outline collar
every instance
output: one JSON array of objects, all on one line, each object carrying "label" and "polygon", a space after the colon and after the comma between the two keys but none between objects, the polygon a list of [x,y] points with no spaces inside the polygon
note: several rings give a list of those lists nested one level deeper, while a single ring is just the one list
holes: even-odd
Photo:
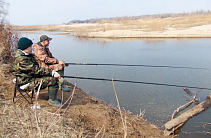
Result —
[{"label": "collar", "polygon": [[37,44],[42,47],[45,47],[40,43],[42,42],[38,42]]},{"label": "collar", "polygon": [[27,55],[25,56],[29,55],[33,53],[27,53],[21,50],[22,49],[17,49],[20,51],[25,55]]}]

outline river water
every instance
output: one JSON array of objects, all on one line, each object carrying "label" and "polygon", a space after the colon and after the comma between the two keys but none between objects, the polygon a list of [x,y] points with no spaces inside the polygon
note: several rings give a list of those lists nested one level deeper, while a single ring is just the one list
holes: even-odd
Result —
[{"label": "river water", "polygon": [[[66,62],[83,63],[98,63],[127,64],[135,64],[159,66],[174,66],[200,68],[206,68],[209,70],[201,69],[177,68],[134,67],[112,66],[99,66],[77,65],[70,65],[65,68],[65,75],[74,76],[95,78],[114,79],[155,83],[162,83],[173,85],[181,85],[207,88],[211,88],[211,39],[207,38],[193,39],[82,39],[50,32],[26,32],[21,35],[32,39],[34,43],[38,42],[41,35],[46,34],[53,38],[50,45],[50,49],[55,57]],[[144,117],[150,122],[155,124],[162,128],[162,125],[169,121],[173,112],[180,106],[186,103],[193,97],[186,94],[182,87],[174,87],[157,85],[141,84],[136,83],[114,82],[121,108],[128,110],[135,114],[139,115],[140,111],[145,111]],[[112,82],[91,80],[83,80],[77,79],[77,86],[92,96],[104,101],[108,104],[116,107],[117,104]],[[187,121],[183,128],[179,137],[210,137],[210,134],[205,135],[204,132],[208,132],[211,133],[211,125],[205,123],[211,123],[210,117],[211,111],[210,109]],[[210,93],[210,90],[190,89],[189,90],[194,93],[198,93],[197,97],[202,103]],[[70,82],[75,83],[76,79],[68,79]],[[195,106],[194,104],[187,109],[185,111]]]}]

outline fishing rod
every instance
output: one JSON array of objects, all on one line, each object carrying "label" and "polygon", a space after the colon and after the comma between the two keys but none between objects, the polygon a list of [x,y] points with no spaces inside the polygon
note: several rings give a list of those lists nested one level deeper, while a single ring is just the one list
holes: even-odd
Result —
[{"label": "fishing rod", "polygon": [[191,88],[198,89],[211,90],[211,88],[205,88],[192,86],[178,85],[173,84],[157,83],[149,82],[137,81],[121,80],[116,79],[112,79],[96,78],[83,77],[73,76],[65,76],[61,75],[61,77],[66,78],[73,78],[80,79],[95,80],[108,81],[121,82],[134,83],[145,84],[152,85],[165,86],[174,87]]},{"label": "fishing rod", "polygon": [[135,65],[129,64],[105,64],[91,63],[65,63],[66,66],[71,65],[87,65],[102,66],[131,66],[136,67],[134,66],[141,67],[151,67],[166,68],[176,68],[191,69],[196,69],[211,70],[207,68],[199,68],[189,67],[175,66],[169,66],[157,65],[159,66],[153,65],[142,65],[138,64],[140,65],[136,64]]}]

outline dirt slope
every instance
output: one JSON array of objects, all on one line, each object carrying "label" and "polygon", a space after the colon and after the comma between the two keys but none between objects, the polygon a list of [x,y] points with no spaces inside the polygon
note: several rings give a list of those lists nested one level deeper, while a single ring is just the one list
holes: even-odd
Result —
[{"label": "dirt slope", "polygon": [[[62,125],[68,125],[69,121],[77,126],[77,129],[83,130],[83,137],[95,137],[95,136],[99,137],[103,136],[104,137],[124,137],[124,128],[122,124],[122,119],[120,116],[120,112],[116,109],[99,100],[88,95],[85,92],[78,88],[76,88],[72,101],[68,110],[64,116],[68,121]],[[153,137],[159,138],[163,137],[163,131],[158,129],[156,126],[145,122],[145,119],[139,116],[134,115],[128,111],[122,111],[124,120],[126,117],[127,131],[127,137],[148,137],[146,138]],[[1,87],[0,96],[9,101],[11,101],[13,96],[14,86],[11,80],[15,77],[11,73],[11,65],[1,63],[0,66],[0,89]],[[53,113],[57,110],[57,108],[50,106],[45,98],[47,94],[47,89],[40,91],[38,102],[43,110],[46,110]],[[59,91],[58,96],[62,97],[63,94],[63,103],[69,98],[72,93],[64,92],[62,95],[62,91]],[[16,106],[25,106],[23,107],[31,106],[23,100],[16,102]],[[67,106],[67,103],[64,108],[60,112],[61,115],[65,110]],[[69,83],[68,86],[73,89],[74,85]]]}]

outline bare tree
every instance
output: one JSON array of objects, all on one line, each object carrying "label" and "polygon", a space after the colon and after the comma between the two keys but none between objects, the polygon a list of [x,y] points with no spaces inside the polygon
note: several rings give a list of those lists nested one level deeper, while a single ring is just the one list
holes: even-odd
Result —
[{"label": "bare tree", "polygon": [[2,20],[3,19],[5,15],[7,15],[6,5],[7,6],[8,6],[8,2],[7,4],[4,0],[0,0],[0,19]]}]

